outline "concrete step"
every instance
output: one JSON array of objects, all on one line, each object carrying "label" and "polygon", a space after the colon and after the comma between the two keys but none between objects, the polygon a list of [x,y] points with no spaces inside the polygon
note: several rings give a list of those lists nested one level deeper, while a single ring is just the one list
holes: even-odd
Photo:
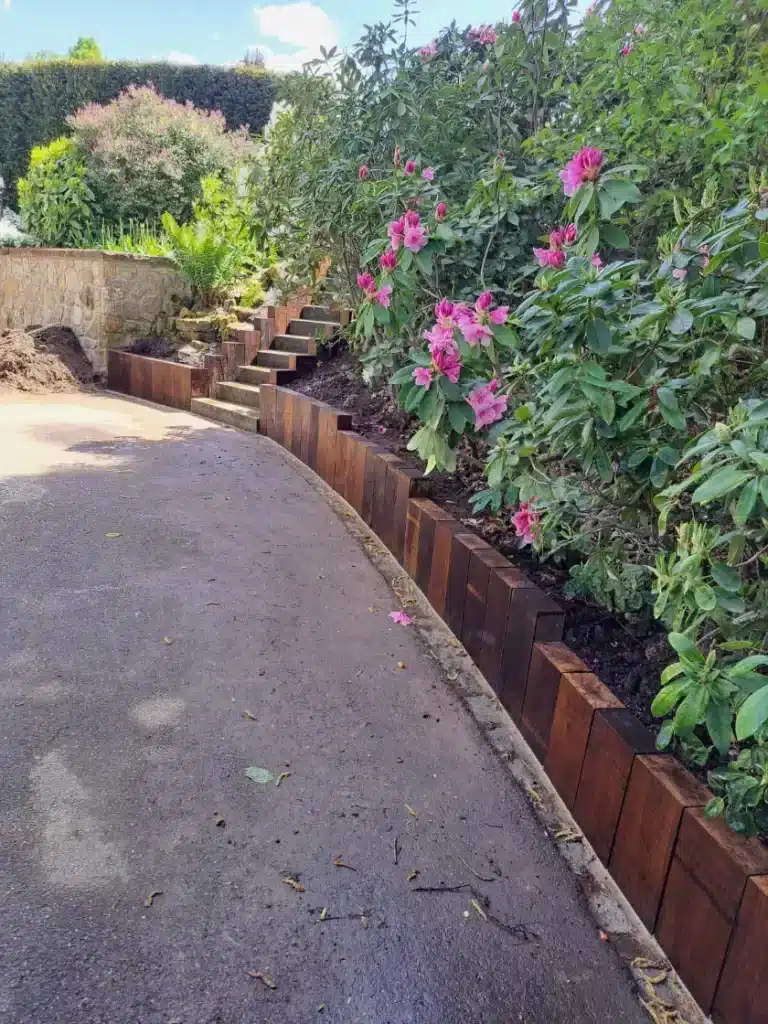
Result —
[{"label": "concrete step", "polygon": [[316,356],[269,349],[258,353],[256,361],[256,366],[293,370],[311,368],[316,362]]},{"label": "concrete step", "polygon": [[191,398],[191,411],[204,417],[232,426],[253,432],[258,432],[259,417],[258,412],[245,406],[217,399],[203,398]]},{"label": "concrete step", "polygon": [[295,354],[301,354],[316,355],[317,343],[313,336],[302,337],[295,334],[287,334],[285,335],[276,335],[273,339],[269,349],[272,351],[278,351],[287,352]]},{"label": "concrete step", "polygon": [[300,315],[302,319],[338,323],[338,316],[336,312],[331,310],[327,307],[321,306],[304,306]]},{"label": "concrete step", "polygon": [[259,386],[254,384],[226,381],[218,381],[216,385],[216,398],[223,401],[244,405],[257,410],[259,409],[260,397]]},{"label": "concrete step", "polygon": [[237,382],[257,385],[268,384],[284,386],[290,383],[297,375],[296,370],[270,368],[262,366],[244,365],[237,368]]},{"label": "concrete step", "polygon": [[290,320],[287,330],[288,335],[314,336],[319,339],[331,337],[340,324],[327,321],[313,320],[303,318]]}]

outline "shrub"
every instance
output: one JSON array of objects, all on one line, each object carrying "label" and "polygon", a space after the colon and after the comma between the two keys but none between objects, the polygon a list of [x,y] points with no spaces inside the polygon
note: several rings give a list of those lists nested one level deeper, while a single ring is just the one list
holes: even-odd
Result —
[{"label": "shrub", "polygon": [[191,215],[194,203],[201,195],[200,178],[245,161],[252,150],[245,129],[228,133],[222,114],[197,111],[193,106],[165,99],[152,88],[132,86],[106,107],[90,103],[68,119],[74,142],[83,156],[96,203],[104,220],[114,223],[130,219],[153,221],[168,210],[175,218],[186,219]]},{"label": "shrub", "polygon": [[0,174],[6,181],[9,202],[15,202],[16,179],[24,173],[32,147],[50,142],[65,131],[67,117],[89,103],[103,104],[113,101],[127,86],[152,84],[161,95],[182,103],[191,102],[197,109],[221,111],[230,131],[247,124],[254,133],[260,131],[268,120],[276,91],[275,79],[264,71],[250,67],[223,68],[211,66],[182,66],[166,63],[101,62],[58,59],[0,65]]},{"label": "shrub", "polygon": [[165,213],[161,221],[169,243],[169,255],[177,262],[182,273],[203,305],[210,306],[225,297],[227,290],[242,276],[245,259],[242,247],[227,236],[218,232],[215,226],[209,222],[202,220],[180,226],[170,213]]},{"label": "shrub", "polygon": [[50,246],[79,246],[85,244],[90,235],[94,219],[94,196],[87,179],[87,173],[76,146],[69,138],[59,138],[49,145],[34,148],[30,156],[30,164],[27,177],[19,181],[19,202],[23,228],[30,233],[38,244]]}]

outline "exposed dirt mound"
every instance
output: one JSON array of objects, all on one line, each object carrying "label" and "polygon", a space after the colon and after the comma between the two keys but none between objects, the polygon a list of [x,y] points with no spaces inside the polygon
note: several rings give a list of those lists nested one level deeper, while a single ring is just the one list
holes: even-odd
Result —
[{"label": "exposed dirt mound", "polygon": [[93,369],[84,354],[75,335],[70,329],[56,326],[31,330],[12,330],[0,335],[0,388],[37,393],[76,391],[93,386],[94,376]]}]

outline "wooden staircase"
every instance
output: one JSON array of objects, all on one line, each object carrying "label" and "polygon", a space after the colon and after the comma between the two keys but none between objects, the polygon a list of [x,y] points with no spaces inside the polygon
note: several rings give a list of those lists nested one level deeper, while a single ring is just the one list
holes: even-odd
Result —
[{"label": "wooden staircase", "polygon": [[235,381],[218,381],[215,385],[215,396],[210,398],[191,398],[191,411],[207,418],[254,432],[258,430],[259,410],[259,388],[261,384],[285,385],[293,380],[299,373],[315,364],[318,341],[330,339],[342,325],[336,313],[324,307],[305,305],[298,318],[289,321],[286,334],[274,336],[269,347],[258,352],[252,364],[237,367]]}]

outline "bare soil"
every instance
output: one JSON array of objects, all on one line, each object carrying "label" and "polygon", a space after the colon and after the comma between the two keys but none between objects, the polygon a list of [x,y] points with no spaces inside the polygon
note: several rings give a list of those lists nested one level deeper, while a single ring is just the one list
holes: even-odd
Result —
[{"label": "bare soil", "polygon": [[92,388],[96,381],[93,369],[84,354],[74,333],[68,328],[54,326],[45,328],[8,331],[0,335],[0,389],[39,393],[75,391]]},{"label": "bare soil", "polygon": [[[651,715],[650,705],[658,690],[659,673],[672,658],[663,630],[650,618],[612,615],[583,600],[566,597],[563,590],[568,580],[568,566],[542,562],[521,546],[510,524],[510,513],[474,513],[470,501],[473,495],[486,487],[482,476],[485,448],[466,445],[459,451],[457,471],[454,475],[435,473],[430,478],[429,496],[503,553],[566,611],[564,640],[642,722],[657,732],[660,722]],[[406,448],[416,422],[398,406],[388,385],[367,387],[362,380],[358,363],[348,351],[337,351],[292,385],[298,391],[352,414],[353,428],[423,471],[423,463]]]}]

